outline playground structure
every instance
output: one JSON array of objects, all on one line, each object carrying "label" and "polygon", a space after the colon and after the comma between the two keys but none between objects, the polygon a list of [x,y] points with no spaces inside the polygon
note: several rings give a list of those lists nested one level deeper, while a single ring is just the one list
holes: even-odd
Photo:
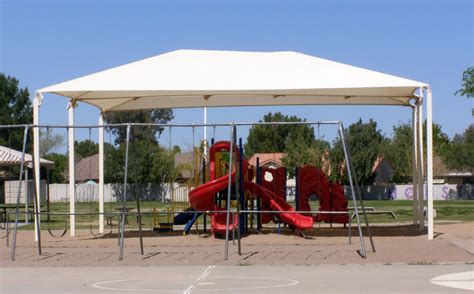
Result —
[{"label": "playground structure", "polygon": [[[25,149],[28,130],[32,128],[35,190],[35,238],[41,255],[41,234],[40,187],[40,128],[45,126],[40,125],[40,106],[46,92],[68,97],[68,125],[59,127],[67,129],[69,154],[69,212],[62,214],[69,216],[70,234],[74,238],[76,229],[75,184],[74,167],[75,163],[74,146],[75,131],[79,128],[97,128],[99,148],[99,211],[93,213],[99,216],[99,232],[104,233],[104,162],[104,128],[117,127],[126,128],[126,137],[122,207],[115,215],[120,216],[119,237],[119,259],[123,259],[124,245],[125,219],[128,214],[138,214],[141,250],[143,255],[143,246],[139,198],[136,212],[127,212],[128,150],[131,126],[159,126],[159,124],[132,124],[104,125],[104,115],[108,112],[168,108],[213,107],[279,105],[385,105],[406,107],[413,112],[413,156],[412,161],[414,181],[413,222],[424,230],[423,204],[423,185],[427,183],[427,209],[428,239],[433,239],[433,199],[432,92],[428,84],[376,72],[294,52],[239,52],[223,51],[179,50],[37,90],[33,102],[33,125],[23,126],[2,126],[2,128],[16,127],[25,128]],[[231,155],[229,161],[225,202],[226,210],[204,211],[191,211],[187,213],[225,214],[225,259],[228,255],[229,228],[235,228],[235,213],[240,223],[243,214],[257,213],[279,215],[280,219],[287,218],[288,222],[298,223],[301,229],[307,226],[300,221],[315,220],[303,214],[323,214],[344,215],[348,212],[334,210],[345,206],[342,200],[328,201],[324,205],[334,211],[285,211],[284,201],[276,200],[275,193],[251,181],[233,180],[238,175],[231,172],[240,170],[232,165],[243,164],[242,160],[234,162]],[[350,165],[350,157],[342,124],[336,121],[315,123],[337,125],[344,148],[345,163],[350,186],[350,197],[353,202],[361,244],[361,255],[366,256],[364,241],[358,211],[359,189],[352,176],[354,171]],[[232,183],[268,200],[271,210],[242,210],[238,204],[231,212]],[[98,126],[75,126],[74,121],[74,110],[79,102],[83,102],[96,106],[100,110]],[[238,126],[249,125],[253,123],[162,125],[161,127],[203,127],[218,125],[230,128],[229,153],[233,156],[236,145],[236,130]],[[320,185],[299,189],[298,208],[303,209],[310,190],[327,194],[327,186]],[[207,187],[195,189],[203,193],[190,203],[198,206],[203,199],[209,202],[209,191],[216,192],[221,190]],[[424,157],[423,114],[422,106],[425,101],[427,114],[427,139],[426,158]],[[329,194],[340,195],[341,191],[337,185],[329,183]],[[214,179],[223,187],[225,177]],[[15,258],[15,232],[11,258]],[[17,204],[15,226],[16,233],[18,219],[18,208]],[[364,213],[368,233],[371,238],[367,219]],[[213,229],[218,231],[219,219]],[[256,176],[256,180],[261,181],[261,174]],[[241,224],[238,230],[240,240]],[[342,198],[334,195],[334,199]],[[365,211],[361,201],[361,209]]]},{"label": "playground structure", "polygon": [[[295,209],[286,203],[286,172],[284,167],[276,169],[257,166],[251,166],[243,156],[241,139],[239,146],[233,149],[233,165],[231,186],[231,206],[236,207],[232,203],[236,203],[241,210],[269,210],[277,212],[277,214],[257,213],[256,218],[256,229],[260,230],[263,224],[273,221],[277,223],[282,222],[299,231],[309,230],[313,228],[313,221],[348,224],[349,220],[348,215],[333,215],[329,213],[318,213],[314,215],[310,213],[300,214],[291,212],[298,211],[312,211],[309,201],[311,195],[317,195],[320,203],[319,211],[334,212],[348,212],[348,203],[345,197],[343,188],[338,184],[328,181],[323,171],[317,167],[308,165],[297,169],[296,200],[296,205]],[[224,153],[228,159],[231,142],[227,141],[220,141],[212,144],[209,151],[209,163],[203,167],[203,172],[210,175],[209,179],[189,192],[189,201],[193,209],[197,211],[214,211],[223,210],[226,206],[225,197],[229,179],[227,161],[223,161]],[[230,220],[230,231],[240,226],[240,233],[248,232],[249,228],[253,226],[254,220],[254,213],[246,213],[241,216],[241,221],[235,217]],[[226,228],[225,219],[221,213],[211,213],[211,232],[216,235],[224,235]],[[188,210],[175,216],[175,224],[186,224],[184,232],[187,233],[201,213],[190,214]],[[265,176],[271,174],[270,180]]]}]

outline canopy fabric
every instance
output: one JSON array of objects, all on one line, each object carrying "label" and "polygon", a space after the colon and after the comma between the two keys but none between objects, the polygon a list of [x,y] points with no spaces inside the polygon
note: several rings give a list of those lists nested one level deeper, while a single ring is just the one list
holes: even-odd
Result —
[{"label": "canopy fabric", "polygon": [[104,112],[147,109],[234,106],[291,105],[313,105],[317,104],[336,105],[409,105],[409,101],[415,97],[415,92],[418,88],[429,86],[424,83],[381,73],[299,53],[295,52],[255,52],[192,50],[178,50],[167,53],[40,89],[39,93],[52,93],[72,98],[73,102],[82,101],[96,106]]},{"label": "canopy fabric", "polygon": [[[17,150],[12,149],[4,146],[0,146],[0,166],[9,166],[20,165],[22,161],[22,152]],[[33,156],[25,152],[24,157],[24,162],[29,168],[33,168]],[[54,166],[55,162],[41,158],[40,159],[40,166],[50,167]]]}]

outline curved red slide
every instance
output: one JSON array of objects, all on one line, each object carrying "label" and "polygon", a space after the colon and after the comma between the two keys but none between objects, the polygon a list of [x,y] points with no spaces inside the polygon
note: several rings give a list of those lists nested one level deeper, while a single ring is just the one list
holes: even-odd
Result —
[{"label": "curved red slide", "polygon": [[[230,141],[219,141],[214,143],[209,150],[210,166],[210,182],[201,185],[189,192],[189,202],[193,208],[199,211],[213,210],[216,211],[220,210],[225,211],[225,210],[215,205],[215,197],[217,193],[227,188],[229,177],[228,175],[215,179],[215,153],[224,150],[230,150]],[[211,232],[213,233],[224,234],[226,230],[226,213],[211,213]],[[234,219],[230,218],[229,230],[233,230],[236,225],[237,227],[238,217],[236,214]],[[235,164],[232,171],[232,184],[235,180]],[[240,153],[237,149],[233,151],[237,154],[237,159],[240,160]]]},{"label": "curved red slide", "polygon": [[[213,210],[215,211],[220,210],[224,211],[226,210],[216,206],[214,202],[215,196],[218,192],[223,190],[228,187],[228,180],[230,176],[226,175],[215,180],[204,184],[199,186],[192,190],[189,194],[189,202],[193,208],[199,211]],[[226,230],[226,213],[211,213],[211,229],[212,233],[224,234]],[[236,214],[234,219],[230,218],[229,230],[233,230],[238,222],[238,218]],[[235,171],[232,175],[235,181],[234,175]]]},{"label": "curved red slide", "polygon": [[246,181],[244,184],[244,188],[251,191],[253,195],[257,194],[261,195],[262,201],[268,205],[272,211],[280,211],[278,217],[284,222],[295,227],[300,230],[311,229],[313,226],[313,218],[309,216],[305,216],[301,214],[295,213],[287,213],[295,210],[286,202],[286,201],[269,190],[255,183]]},{"label": "curved red slide", "polygon": [[[214,204],[215,196],[218,192],[227,188],[229,177],[228,175],[215,179],[215,164],[214,159],[215,152],[226,150],[230,150],[230,142],[226,141],[220,141],[212,145],[209,151],[210,159],[210,175],[211,181],[195,188],[189,194],[189,201],[192,207],[198,211],[213,210],[223,210]],[[283,211],[294,211],[292,207],[285,202],[281,197],[279,197],[269,190],[252,182],[244,181],[244,189],[250,191],[252,195],[260,194],[262,198],[262,201],[267,204],[270,209],[276,211],[281,211],[278,215],[282,221],[291,225],[300,230],[309,229],[313,227],[313,218],[294,213],[286,213]],[[226,228],[226,213],[213,213],[211,216],[211,228],[214,233],[224,233]],[[237,224],[237,216],[230,222],[229,229],[232,230]],[[248,163],[244,160],[243,165],[243,174],[247,169]],[[237,160],[240,160],[240,153],[237,147],[234,152],[237,154]],[[235,183],[235,167],[232,172],[232,183]]]}]

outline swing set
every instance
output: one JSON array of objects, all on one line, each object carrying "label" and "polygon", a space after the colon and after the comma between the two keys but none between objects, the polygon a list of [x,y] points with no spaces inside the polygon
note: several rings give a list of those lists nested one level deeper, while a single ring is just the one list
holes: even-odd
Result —
[{"label": "swing set", "polygon": [[[347,205],[334,209],[335,206],[321,206],[319,210],[297,206],[292,208],[286,201],[286,189],[280,185],[286,174],[260,166],[257,158],[256,166],[249,165],[243,155],[243,146],[241,137],[237,142],[237,128],[247,126],[288,124],[293,125],[336,125],[344,148],[346,169],[350,188],[348,197],[355,203],[354,207],[360,243],[360,255],[367,257],[358,206],[362,208],[362,212],[373,252],[375,250],[364,206],[353,176],[354,171],[350,164],[350,155],[347,148],[345,131],[341,122],[309,122],[293,123],[274,122],[270,123],[251,123],[207,124],[213,127],[230,127],[230,141],[216,141],[214,136],[208,149],[206,143],[200,142],[198,148],[195,143],[195,129],[204,125],[119,124],[96,127],[109,129],[111,128],[126,127],[125,153],[123,174],[122,203],[120,212],[104,211],[104,213],[95,211],[92,185],[89,186],[89,212],[60,213],[52,211],[49,195],[46,202],[47,210],[42,212],[37,208],[38,202],[35,197],[35,220],[37,224],[35,233],[40,241],[40,216],[45,213],[48,231],[55,239],[66,235],[67,228],[56,235],[50,226],[53,216],[87,216],[89,220],[89,233],[95,238],[106,235],[94,231],[94,217],[104,214],[118,216],[117,234],[119,249],[119,259],[123,259],[127,215],[136,215],[140,242],[140,252],[144,255],[143,227],[142,216],[150,216],[153,229],[158,234],[173,230],[179,216],[187,215],[183,233],[187,235],[194,224],[199,234],[198,218],[202,218],[203,232],[207,234],[208,218],[210,216],[210,233],[225,238],[225,258],[228,258],[228,244],[230,239],[237,241],[239,254],[241,250],[241,237],[253,230],[261,232],[264,224],[273,221],[277,224],[279,234],[281,229],[281,224],[299,232],[303,237],[308,237],[307,232],[313,230],[313,220],[328,221],[320,216],[335,215],[331,222],[338,223],[334,219],[347,219],[348,215]],[[164,210],[152,206],[146,211],[142,211],[140,193],[136,195],[136,211],[127,210],[128,189],[129,152],[132,128],[145,126],[169,127],[169,152],[171,152],[171,128],[191,128],[193,135],[193,171],[191,181],[188,185],[189,193],[189,203],[179,202],[173,183],[169,183],[170,202]],[[11,256],[14,260],[19,209],[16,209],[13,244]],[[263,182],[267,173],[272,174],[273,181],[269,184]],[[97,126],[84,126],[88,131],[88,139],[92,140],[92,129]],[[27,131],[36,126],[25,126],[24,149],[27,141]],[[348,235],[350,243],[352,229],[349,220]],[[59,127],[67,129],[71,126],[40,126],[48,128]],[[21,192],[19,188],[17,200],[17,205],[19,208]],[[92,166],[89,160],[89,179],[92,174]],[[313,180],[322,181],[322,173]],[[38,251],[41,252],[41,242],[38,241]],[[108,235],[113,231],[111,226]],[[164,215],[166,221],[161,221]],[[20,176],[20,182],[24,179]]]}]

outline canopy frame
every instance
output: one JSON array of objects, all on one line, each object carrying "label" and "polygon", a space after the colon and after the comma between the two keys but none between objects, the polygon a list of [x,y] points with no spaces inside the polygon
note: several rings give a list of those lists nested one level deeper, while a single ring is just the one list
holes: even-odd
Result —
[{"label": "canopy frame", "polygon": [[[43,93],[51,93],[67,97],[69,101],[68,114],[70,126],[74,126],[74,109],[79,101],[96,106],[100,110],[99,125],[103,125],[103,115],[109,111],[140,110],[162,108],[185,108],[208,107],[298,105],[370,105],[410,107],[412,111],[414,134],[413,151],[417,151],[412,158],[413,170],[414,224],[419,224],[420,229],[424,229],[423,213],[423,184],[427,183],[427,209],[428,239],[433,240],[433,164],[432,123],[432,88],[427,84],[357,68],[293,52],[266,52],[261,54],[263,64],[272,67],[271,62],[281,62],[285,67],[276,74],[265,68],[250,69],[240,67],[239,60],[250,66],[260,61],[251,56],[257,52],[240,52],[179,50],[168,53],[38,90],[35,96],[33,106],[33,120],[35,125],[39,125]],[[212,78],[219,79],[221,73],[207,72],[200,67],[191,68],[194,74],[197,81],[187,80],[181,85],[177,76],[185,73],[182,66],[187,63],[200,62],[214,69],[227,61],[229,66],[242,71],[237,73],[228,73],[216,84]],[[122,85],[124,75],[141,72],[136,70],[142,68],[149,70],[151,66],[170,63],[176,65],[176,70],[164,73],[157,67],[157,75],[164,80],[154,81],[144,71],[141,77],[144,81],[137,80],[134,84]],[[75,202],[74,174],[74,128],[70,128],[68,137],[70,152],[69,164],[70,170],[70,204]],[[103,132],[99,132],[99,159],[100,163],[99,186],[99,199],[103,202],[103,181],[104,139]],[[326,72],[304,67],[313,64],[328,67],[327,75],[332,75],[334,79],[328,81],[328,85],[335,85],[340,80],[341,87],[324,87],[317,77],[324,81]],[[426,172],[423,163],[423,115],[422,110],[425,99],[427,127]],[[39,127],[34,127],[34,158],[39,161]],[[286,81],[293,73],[304,81],[291,79],[286,90],[278,82]],[[73,216],[71,216],[71,237],[75,234]],[[266,73],[277,82],[264,75],[253,75],[253,70],[259,73]],[[35,172],[36,184],[39,182],[39,172]],[[202,60],[195,60],[189,58],[202,56]],[[316,87],[308,87],[314,79]],[[100,88],[101,77],[106,85]],[[100,203],[100,213],[103,213],[103,203]],[[339,80],[334,71],[343,76]],[[39,198],[39,184],[35,187]],[[74,213],[74,203],[69,210]],[[39,162],[35,162],[35,168],[39,168]],[[116,104],[106,104],[114,100]],[[299,66],[290,67],[293,63]],[[103,223],[99,229],[103,231]],[[275,86],[270,88],[265,85]]]}]

